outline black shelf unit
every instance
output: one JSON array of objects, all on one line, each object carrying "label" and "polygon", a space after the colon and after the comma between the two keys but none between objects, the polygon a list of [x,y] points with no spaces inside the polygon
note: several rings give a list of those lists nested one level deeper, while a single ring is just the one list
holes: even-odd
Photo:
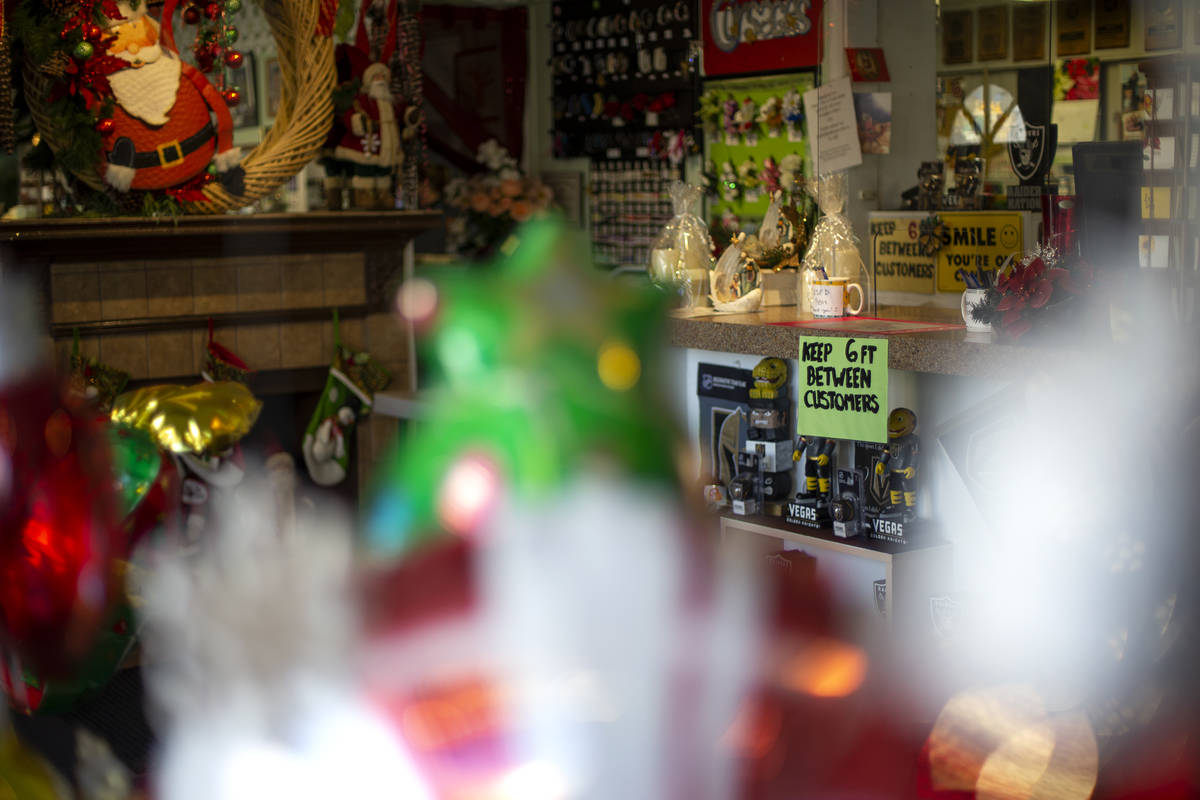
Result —
[{"label": "black shelf unit", "polygon": [[699,41],[700,23],[696,0],[665,3],[660,0],[593,0],[590,4],[573,0],[558,0],[552,5],[551,57],[547,65],[553,77],[552,108],[555,158],[585,158],[598,161],[664,160],[669,139],[684,130],[689,153],[700,149],[694,130],[698,87],[698,50],[692,45]]}]

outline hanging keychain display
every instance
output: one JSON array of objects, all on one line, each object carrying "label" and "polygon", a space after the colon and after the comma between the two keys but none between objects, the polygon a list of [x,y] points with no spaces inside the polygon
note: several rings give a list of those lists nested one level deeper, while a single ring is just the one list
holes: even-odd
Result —
[{"label": "hanging keychain display", "polygon": [[[692,4],[683,0],[673,3],[656,0],[596,0],[588,4],[556,0],[551,7],[552,56],[548,63],[553,81],[552,105],[556,108],[570,108],[571,98],[589,94],[594,100],[583,114],[554,114],[555,157],[586,157],[598,162],[653,158],[679,161],[678,145],[685,145],[685,153],[697,151],[696,137],[688,133],[681,141],[677,133],[693,128],[696,98],[696,61],[692,44],[698,40]],[[628,135],[600,135],[606,124]],[[638,102],[637,98],[668,98],[670,102]]]}]

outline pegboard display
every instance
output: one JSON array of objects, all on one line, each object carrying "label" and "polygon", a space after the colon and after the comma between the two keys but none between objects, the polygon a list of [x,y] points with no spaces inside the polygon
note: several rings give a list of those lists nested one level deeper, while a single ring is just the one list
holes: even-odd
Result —
[{"label": "pegboard display", "polygon": [[802,116],[802,95],[815,86],[815,73],[798,72],[779,76],[707,80],[704,85],[707,100],[701,119],[710,132],[705,138],[705,173],[708,177],[709,219],[714,220],[731,214],[742,221],[760,220],[768,208],[771,190],[775,188],[791,189],[791,183],[780,186],[783,173],[790,160],[800,161],[803,176],[812,176],[806,120]]},{"label": "pegboard display", "polygon": [[649,261],[649,250],[665,224],[672,218],[673,210],[667,188],[671,181],[682,179],[682,171],[658,160],[637,160],[633,161],[595,163],[590,171],[591,207],[591,231],[594,258],[598,266],[609,268],[625,266],[645,268]]},{"label": "pegboard display", "polygon": [[552,4],[552,57],[549,63],[553,78],[554,155],[559,158],[586,157],[595,160],[663,159],[677,164],[698,145],[693,134],[698,75],[698,50],[692,46],[698,41],[699,21],[695,0],[593,0],[587,3],[576,0],[561,0]]}]

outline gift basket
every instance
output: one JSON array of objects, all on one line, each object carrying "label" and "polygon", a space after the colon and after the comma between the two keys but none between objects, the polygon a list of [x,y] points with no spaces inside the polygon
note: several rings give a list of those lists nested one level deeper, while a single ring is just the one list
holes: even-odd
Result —
[{"label": "gift basket", "polygon": [[816,181],[810,181],[806,187],[817,203],[821,216],[813,231],[810,243],[801,265],[798,290],[801,311],[811,311],[811,283],[814,277],[828,278],[843,277],[859,284],[864,290],[864,313],[874,313],[874,296],[871,278],[858,248],[859,241],[848,218],[843,214],[848,192],[846,173],[833,173],[820,176]]},{"label": "gift basket", "polygon": [[674,180],[668,189],[675,215],[662,229],[651,250],[649,276],[656,285],[673,288],[681,294],[685,306],[690,308],[702,305],[709,271],[712,261],[713,243],[706,224],[695,212],[703,195],[702,188]]}]

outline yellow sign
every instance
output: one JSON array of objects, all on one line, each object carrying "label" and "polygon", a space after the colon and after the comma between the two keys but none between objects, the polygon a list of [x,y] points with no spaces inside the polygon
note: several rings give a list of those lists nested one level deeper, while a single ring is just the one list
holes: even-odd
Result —
[{"label": "yellow sign", "polygon": [[1142,219],[1171,219],[1171,187],[1148,187],[1142,186],[1141,191]]},{"label": "yellow sign", "polygon": [[940,217],[947,227],[942,239],[943,244],[937,255],[936,285],[939,292],[960,292],[968,286],[956,274],[959,269],[970,272],[996,271],[1009,255],[1021,252],[1023,245],[1023,221],[1021,212],[938,212]]},{"label": "yellow sign", "polygon": [[925,215],[906,213],[893,216],[871,214],[870,219],[870,240],[874,249],[876,288],[881,291],[897,291],[930,294],[934,293],[935,260],[933,256],[923,254],[920,239],[920,222]]}]

